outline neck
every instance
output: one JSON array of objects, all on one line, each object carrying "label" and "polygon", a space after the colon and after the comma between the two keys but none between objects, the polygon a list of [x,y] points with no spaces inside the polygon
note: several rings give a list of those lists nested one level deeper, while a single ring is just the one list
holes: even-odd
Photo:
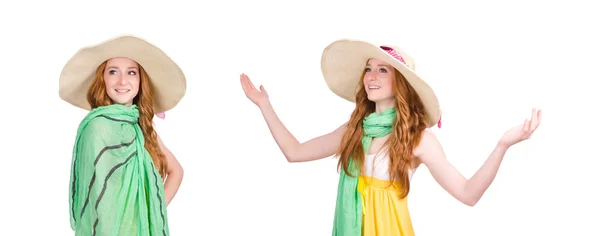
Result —
[{"label": "neck", "polygon": [[131,100],[131,102],[123,103],[117,103],[113,101],[112,100],[112,104],[117,104],[122,105],[126,107],[130,107],[133,103]]},{"label": "neck", "polygon": [[381,113],[386,110],[395,107],[395,103],[393,99],[389,99],[391,100],[387,100],[377,101],[375,104],[375,109],[376,113]]}]

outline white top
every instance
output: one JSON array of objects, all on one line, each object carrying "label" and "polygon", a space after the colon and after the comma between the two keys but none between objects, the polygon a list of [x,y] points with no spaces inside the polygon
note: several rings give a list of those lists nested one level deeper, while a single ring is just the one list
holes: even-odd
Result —
[{"label": "white top", "polygon": [[[365,157],[364,167],[362,175],[367,176],[371,176],[383,180],[390,180],[389,173],[389,162],[388,153],[387,149],[383,149],[382,151],[377,154],[366,154]],[[416,170],[411,168],[409,171],[409,181],[411,180],[413,175]],[[427,131],[435,133],[433,129],[427,127]]]},{"label": "white top", "polygon": [[[385,180],[390,180],[389,171],[389,160],[387,152],[381,152],[377,154],[369,154],[365,155],[363,174],[365,176],[369,176],[374,177],[378,179]],[[409,180],[411,180],[415,170],[409,169]]]}]

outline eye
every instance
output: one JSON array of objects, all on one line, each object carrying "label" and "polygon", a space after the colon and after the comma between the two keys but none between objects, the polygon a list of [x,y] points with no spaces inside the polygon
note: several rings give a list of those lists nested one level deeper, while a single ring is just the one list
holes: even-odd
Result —
[{"label": "eye", "polygon": [[370,72],[372,70],[369,68],[365,68],[365,72]]},{"label": "eye", "polygon": [[110,75],[114,75],[118,72],[115,70],[109,70],[108,74],[109,73]]},{"label": "eye", "polygon": [[387,73],[387,69],[385,68],[380,68],[379,72],[380,71],[382,73]]},{"label": "eye", "polygon": [[131,74],[132,76],[137,74],[136,71],[130,71],[128,72],[130,76]]}]

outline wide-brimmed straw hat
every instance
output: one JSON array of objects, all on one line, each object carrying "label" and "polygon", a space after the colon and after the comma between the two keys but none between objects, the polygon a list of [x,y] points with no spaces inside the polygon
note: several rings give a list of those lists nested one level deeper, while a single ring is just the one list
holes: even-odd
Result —
[{"label": "wide-brimmed straw hat", "polygon": [[348,101],[355,102],[355,94],[358,88],[360,78],[368,60],[374,58],[385,61],[395,68],[403,75],[419,96],[426,110],[427,122],[428,127],[433,127],[437,122],[440,126],[440,119],[441,115],[439,102],[434,92],[430,86],[415,73],[415,66],[413,58],[408,55],[396,46],[379,46],[364,41],[343,39],[336,41],[327,46],[322,53],[321,68],[327,85],[332,92]]},{"label": "wide-brimmed straw hat", "polygon": [[65,101],[77,107],[87,110],[92,109],[86,98],[87,92],[94,78],[97,68],[104,62],[112,58],[121,57],[128,58],[135,61],[142,66],[149,76],[153,96],[155,113],[160,113],[172,109],[184,97],[186,90],[186,79],[182,71],[177,64],[160,49],[145,40],[135,36],[123,35],[108,40],[96,45],[88,46],[81,49],[66,63],[60,75],[59,82],[59,96]]}]

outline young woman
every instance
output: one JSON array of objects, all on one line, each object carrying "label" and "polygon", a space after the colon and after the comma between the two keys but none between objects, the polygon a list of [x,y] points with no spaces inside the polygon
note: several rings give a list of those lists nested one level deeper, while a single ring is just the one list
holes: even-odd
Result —
[{"label": "young woman", "polygon": [[540,123],[541,113],[534,108],[531,119],[507,131],[501,138],[487,160],[474,176],[468,180],[448,162],[441,146],[435,136],[426,129],[440,123],[439,103],[433,91],[414,71],[414,60],[395,46],[377,46],[364,41],[340,40],[334,42],[325,49],[322,56],[322,71],[329,87],[335,94],[356,104],[349,121],[332,132],[300,144],[279,119],[271,105],[266,91],[261,85],[258,91],[246,75],[241,74],[241,83],[246,96],[259,107],[276,142],[289,162],[302,162],[316,160],[335,155],[339,157],[338,167],[342,170],[340,175],[333,230],[333,235],[353,236],[364,235],[414,235],[406,199],[410,186],[410,179],[415,170],[422,164],[426,165],[437,182],[450,194],[463,203],[472,206],[476,204],[493,180],[508,148],[530,137]]},{"label": "young woman", "polygon": [[152,121],[155,113],[161,113],[174,107],[185,94],[186,84],[185,78],[179,67],[158,48],[139,38],[130,36],[122,36],[82,49],[73,56],[63,69],[60,79],[60,97],[73,105],[90,111],[79,125],[73,151],[69,195],[71,228],[75,231],[75,235],[169,235],[169,231],[166,207],[174,197],[181,183],[183,176],[183,169],[177,160],[155,132]]}]

